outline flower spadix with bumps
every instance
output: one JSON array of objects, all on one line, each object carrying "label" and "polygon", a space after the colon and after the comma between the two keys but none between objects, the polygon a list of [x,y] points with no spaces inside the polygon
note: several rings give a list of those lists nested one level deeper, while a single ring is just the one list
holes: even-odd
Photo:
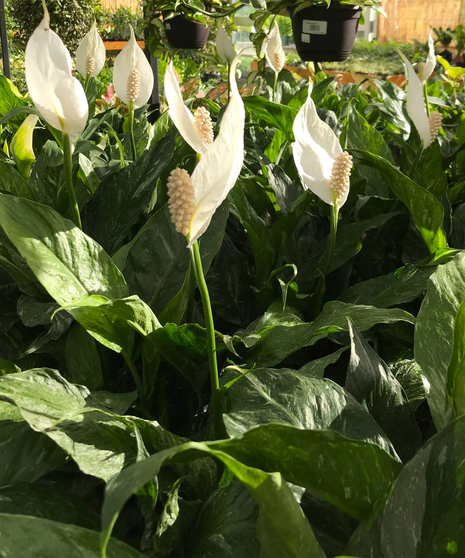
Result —
[{"label": "flower spadix with bumps", "polygon": [[92,27],[81,42],[76,51],[76,68],[82,76],[96,77],[101,71],[105,63],[106,53],[104,44],[97,30],[95,22]]},{"label": "flower spadix with bumps", "polygon": [[[415,127],[416,128],[425,148],[429,147],[435,140],[437,136],[442,122],[442,118],[441,114],[437,112],[433,112],[428,116],[427,108],[425,103],[423,85],[421,79],[416,73],[412,65],[399,50],[398,53],[402,59],[406,69],[407,85],[406,104],[407,112]],[[430,70],[431,64],[427,63],[421,77],[426,82],[425,74],[426,76]]]},{"label": "flower spadix with bumps", "polygon": [[80,83],[72,74],[72,63],[70,55],[60,38],[50,28],[50,20],[48,11],[44,4],[44,17],[31,36],[27,44],[25,54],[25,75],[30,96],[41,115],[49,125],[69,136],[71,142],[73,142],[86,125],[88,116],[88,105],[84,89]]},{"label": "flower spadix with bumps", "polygon": [[116,58],[114,63],[113,78],[116,93],[121,100],[126,104],[131,105],[135,108],[139,108],[146,104],[152,92],[154,83],[154,78],[152,69],[144,53],[137,43],[132,27],[130,26],[130,39],[124,48]]},{"label": "flower spadix with bumps", "polygon": [[[195,134],[202,146],[203,154],[191,177],[183,169],[175,169],[171,174],[168,183],[169,204],[173,222],[177,230],[187,236],[189,248],[198,240],[208,227],[214,213],[224,200],[235,183],[241,171],[244,157],[244,132],[245,114],[243,102],[236,84],[235,73],[238,57],[231,66],[230,79],[230,87],[231,93],[228,105],[224,113],[218,135],[208,146],[208,140],[213,136],[209,128],[208,134],[201,138],[200,123],[195,124],[195,118],[206,120],[206,111],[196,112],[201,116],[186,115],[184,103],[175,102],[170,105],[170,115],[184,139],[189,142],[184,134],[187,128],[189,137]],[[178,86],[176,81],[176,89],[180,95]],[[165,93],[167,85],[165,80]],[[181,128],[177,125],[181,122]]]},{"label": "flower spadix with bumps", "polygon": [[311,97],[311,86],[308,97],[295,119],[293,129],[295,140],[293,147],[294,160],[303,184],[305,188],[310,190],[325,202],[331,205],[336,205],[340,208],[346,201],[350,187],[350,176],[352,165],[352,157],[342,150],[338,138],[330,127],[318,117],[315,105]]}]

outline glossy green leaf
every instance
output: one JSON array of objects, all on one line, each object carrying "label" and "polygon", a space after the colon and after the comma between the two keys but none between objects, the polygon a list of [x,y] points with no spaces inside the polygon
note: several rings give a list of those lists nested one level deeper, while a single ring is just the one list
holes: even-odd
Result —
[{"label": "glossy green leaf", "polygon": [[371,415],[390,439],[400,458],[404,461],[412,457],[422,442],[420,432],[406,395],[401,386],[387,366],[370,346],[350,320],[351,353],[345,387]]},{"label": "glossy green leaf", "polygon": [[405,359],[390,364],[389,367],[391,371],[401,385],[413,410],[417,408],[419,404],[425,400],[429,392],[429,384],[422,372],[417,362],[413,359]]},{"label": "glossy green leaf", "polygon": [[107,297],[124,298],[129,293],[123,277],[109,257],[97,243],[78,229],[72,222],[62,217],[51,208],[17,197],[0,194],[0,223],[11,241],[22,255],[38,279],[54,299],[63,306],[74,300],[93,294],[99,294]]},{"label": "glossy green leaf", "polygon": [[402,173],[387,160],[375,154],[363,151],[357,153],[361,160],[359,161],[378,170],[382,176],[386,179],[394,193],[407,207],[418,229],[422,235],[431,253],[447,247],[447,243],[443,229],[444,210],[441,204],[432,193],[419,185]]},{"label": "glossy green leaf", "polygon": [[[297,371],[286,369],[272,369],[261,368],[248,372],[230,386],[226,393],[227,408],[223,418],[227,432],[232,437],[236,437],[257,425],[272,423],[289,424],[303,429],[314,430],[333,430],[348,438],[367,441],[377,444],[395,455],[392,446],[384,433],[365,409],[357,402],[353,396],[331,380],[310,378]],[[222,382],[226,384],[238,376],[238,371],[233,368],[228,370],[222,377]]]},{"label": "glossy green leaf", "polygon": [[456,416],[465,415],[465,297],[460,306],[455,320],[452,352],[447,374],[447,391],[455,412]]},{"label": "glossy green leaf", "polygon": [[288,106],[269,101],[262,97],[258,96],[250,96],[244,98],[244,105],[249,112],[257,119],[282,131],[288,140],[292,141],[293,138],[292,131],[293,122],[297,114],[298,110]]},{"label": "glossy green leaf", "polygon": [[13,165],[4,159],[0,157],[0,191],[8,192],[16,196],[32,200],[36,199],[30,186],[23,176],[15,169]]},{"label": "glossy green leaf", "polygon": [[347,317],[351,318],[359,330],[365,331],[380,323],[392,323],[403,321],[413,324],[415,320],[409,313],[399,309],[379,309],[372,306],[354,305],[336,301],[327,303],[319,317],[313,323],[305,323],[295,316],[289,323],[289,313],[282,312],[282,307],[276,304],[272,305],[262,319],[252,324],[246,331],[247,335],[255,332],[260,335],[260,339],[246,354],[247,362],[254,363],[258,366],[273,366],[284,360],[287,356],[304,347],[312,345],[329,334],[341,331],[348,331]]},{"label": "glossy green leaf", "polygon": [[461,416],[427,442],[411,461],[404,466],[387,498],[386,504],[378,511],[377,518],[367,524],[363,523],[350,541],[346,551],[355,556],[367,555],[383,557],[399,556],[432,557],[460,555],[465,545],[465,534],[463,528],[463,511],[465,503],[465,493],[463,489],[463,480],[465,473],[465,417]]},{"label": "glossy green leaf", "polygon": [[[68,524],[30,516],[0,513],[0,542],[4,558],[51,558],[63,557],[70,558],[100,558],[99,547],[99,534],[95,531]],[[111,539],[108,546],[107,558],[144,558],[145,555],[126,544],[116,539]]]},{"label": "glossy green leaf", "polygon": [[221,556],[225,558],[235,558],[240,555],[245,555],[249,558],[258,558],[260,549],[256,531],[256,526],[258,515],[258,506],[244,486],[238,480],[234,480],[228,485],[220,488],[212,493],[200,511],[195,527],[192,531],[189,554],[193,558],[203,558],[209,556]]},{"label": "glossy green leaf", "polygon": [[347,125],[345,129],[347,141],[347,148],[366,151],[380,156],[392,163],[394,162],[391,152],[382,135],[374,126],[370,125],[367,121],[356,109],[352,104],[349,110]]},{"label": "glossy green leaf", "polygon": [[430,277],[426,295],[419,312],[415,332],[415,358],[430,385],[430,391],[428,395],[428,402],[435,424],[438,429],[444,428],[454,417],[453,408],[449,398],[447,386],[448,369],[453,350],[454,328],[456,318],[461,304],[465,296],[465,253],[461,252],[450,262],[437,268],[434,274]]},{"label": "glossy green leaf", "polygon": [[94,340],[85,330],[81,325],[75,323],[67,335],[65,350],[67,372],[67,376],[72,383],[82,384],[92,391],[101,389],[103,385],[103,376],[99,357],[96,345]]},{"label": "glossy green leaf", "polygon": [[215,456],[228,466],[231,470],[248,489],[259,506],[259,524],[258,535],[261,547],[269,549],[273,544],[277,550],[276,558],[309,556],[322,557],[325,556],[315,537],[307,520],[288,485],[279,473],[267,474],[261,470],[246,466],[221,449],[213,449],[214,443],[209,444],[190,442],[181,447],[163,451],[144,460],[132,467],[128,467],[108,483],[102,516],[102,544],[105,545],[110,535],[112,527],[123,505],[134,492],[156,476],[165,461],[175,462],[177,457],[183,461],[197,458],[204,454]]},{"label": "glossy green leaf", "polygon": [[[153,148],[147,151],[134,163],[109,176],[102,181],[96,193],[83,212],[83,228],[107,251],[112,255],[122,244],[124,239],[131,228],[139,219],[148,206],[160,175],[170,160],[174,149],[175,128]],[[104,228],[100,225],[105,222]]]},{"label": "glossy green leaf", "polygon": [[11,80],[10,80],[4,75],[0,75],[0,117],[5,116],[9,111],[15,107],[20,107],[25,104],[25,100]]},{"label": "glossy green leaf", "polygon": [[423,150],[420,160],[416,166],[415,171],[412,177],[416,182],[428,190],[440,201],[447,190],[448,185],[447,178],[443,168],[443,156],[439,142],[435,140],[427,149]]}]

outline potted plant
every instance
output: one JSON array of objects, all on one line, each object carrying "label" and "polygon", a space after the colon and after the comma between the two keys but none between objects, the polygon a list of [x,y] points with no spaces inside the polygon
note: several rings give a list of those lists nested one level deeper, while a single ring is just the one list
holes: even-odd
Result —
[{"label": "potted plant", "polygon": [[259,10],[255,15],[256,27],[260,27],[270,14],[290,15],[292,21],[293,33],[297,51],[302,59],[306,61],[322,62],[331,61],[343,61],[350,55],[356,35],[358,24],[363,8],[371,7],[384,14],[381,5],[381,0],[267,0],[267,10]]},{"label": "potted plant", "polygon": [[158,2],[146,2],[146,16],[149,21],[148,26],[149,30],[148,45],[153,54],[166,39],[170,46],[174,48],[191,49],[202,49],[208,40],[210,24],[213,18],[220,18],[231,14],[241,7],[246,0],[241,0],[231,4],[224,0],[211,0],[207,3],[199,0],[181,0]]}]

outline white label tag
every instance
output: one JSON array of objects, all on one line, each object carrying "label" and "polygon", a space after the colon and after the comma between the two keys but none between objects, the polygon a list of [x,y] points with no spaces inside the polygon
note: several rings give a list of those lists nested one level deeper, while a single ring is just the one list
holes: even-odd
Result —
[{"label": "white label tag", "polygon": [[327,31],[327,22],[321,21],[303,20],[302,25],[302,31],[305,33],[311,34],[326,35]]},{"label": "white label tag", "polygon": [[171,30],[171,26],[169,22],[168,21],[165,25],[166,29]]},{"label": "white label tag", "polygon": [[301,36],[301,41],[304,43],[310,43],[310,36],[311,35],[302,33]]}]

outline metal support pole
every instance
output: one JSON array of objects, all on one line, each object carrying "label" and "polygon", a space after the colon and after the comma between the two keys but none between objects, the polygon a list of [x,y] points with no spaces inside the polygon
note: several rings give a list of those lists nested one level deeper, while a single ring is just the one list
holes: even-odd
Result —
[{"label": "metal support pole", "polygon": [[4,0],[0,0],[0,35],[2,52],[3,64],[3,73],[7,78],[11,79],[10,63],[9,54],[8,40],[6,26],[5,7]]}]

